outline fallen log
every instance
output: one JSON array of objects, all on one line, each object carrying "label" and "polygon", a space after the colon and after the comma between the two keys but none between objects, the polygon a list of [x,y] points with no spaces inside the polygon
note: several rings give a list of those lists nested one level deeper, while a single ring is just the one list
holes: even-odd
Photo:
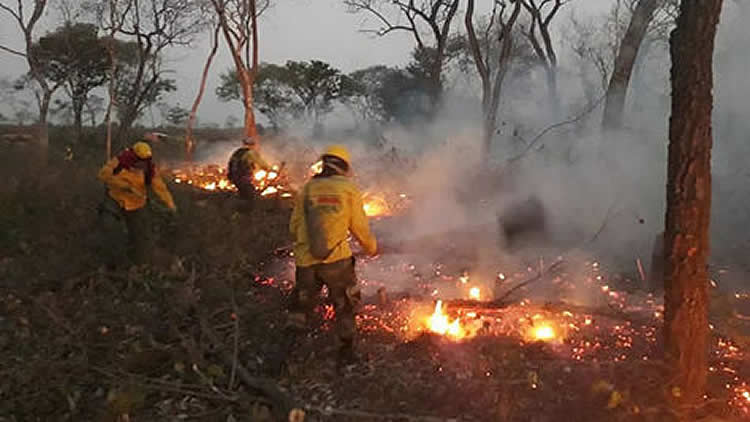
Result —
[{"label": "fallen log", "polygon": [[236,368],[237,375],[242,382],[246,387],[259,393],[268,398],[272,404],[272,414],[276,420],[285,422],[289,420],[291,414],[298,414],[299,407],[295,405],[294,401],[286,394],[271,380],[255,377],[240,363],[236,361],[232,353],[226,348],[205,317],[200,317],[200,328],[203,333],[215,347],[211,352],[217,352],[225,365]]}]

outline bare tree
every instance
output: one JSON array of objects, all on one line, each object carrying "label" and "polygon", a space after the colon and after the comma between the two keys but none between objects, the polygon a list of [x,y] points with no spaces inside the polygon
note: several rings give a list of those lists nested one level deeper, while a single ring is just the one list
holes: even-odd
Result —
[{"label": "bare tree", "polygon": [[24,49],[20,50],[4,45],[0,45],[0,50],[13,55],[26,59],[29,69],[29,74],[38,86],[40,92],[36,94],[39,111],[38,122],[44,131],[41,141],[44,146],[47,142],[46,131],[47,119],[52,96],[60,84],[50,84],[45,78],[38,61],[32,52],[34,33],[36,26],[43,14],[47,5],[47,0],[34,0],[32,9],[29,16],[25,15],[30,11],[24,9],[24,1],[18,0],[14,8],[10,6],[10,1],[0,1],[0,9],[10,15],[17,24],[23,34],[24,44]]},{"label": "bare tree", "polygon": [[[118,81],[110,86],[110,93],[116,100],[119,122],[116,140],[122,140],[130,128],[146,107],[158,100],[165,91],[174,90],[174,84],[164,78],[167,71],[162,65],[161,55],[168,47],[189,45],[193,41],[193,36],[204,27],[199,12],[199,0],[102,0],[99,4],[98,16],[103,28],[111,35],[123,35],[131,38],[132,42],[127,50],[129,54],[128,73],[123,65],[123,57],[114,57],[113,65]],[[114,46],[114,36],[111,36],[113,46],[109,50],[111,55],[119,56],[119,51]]]},{"label": "bare tree", "polygon": [[550,30],[550,26],[553,20],[558,14],[561,8],[573,0],[519,0],[528,13],[530,18],[530,23],[526,35],[528,38],[540,64],[544,67],[545,71],[550,99],[554,108],[559,109],[559,101],[557,85],[557,73],[558,61]]},{"label": "bare tree", "polygon": [[707,260],[709,255],[709,231],[711,200],[711,175],[713,58],[715,37],[723,0],[682,1],[676,29],[672,33],[670,44],[672,63],[671,73],[672,105],[669,132],[670,138],[668,160],[666,227],[665,232],[665,358],[674,375],[670,388],[677,404],[700,404],[706,385],[708,346],[708,284]]},{"label": "bare tree", "polygon": [[268,0],[211,0],[217,15],[220,27],[236,68],[242,94],[243,104],[245,111],[244,126],[245,136],[257,138],[257,130],[253,102],[253,85],[258,69],[258,38],[257,17],[270,5]]},{"label": "bare tree", "polygon": [[185,141],[186,153],[186,157],[188,161],[192,159],[192,153],[194,149],[194,140],[193,129],[197,115],[197,111],[205,91],[206,84],[211,66],[218,49],[220,27],[217,23],[214,28],[212,39],[212,46],[205,63],[198,92],[194,101],[187,120]]},{"label": "bare tree", "polygon": [[[366,13],[374,17],[381,24],[377,30],[365,30],[381,36],[398,31],[404,31],[412,34],[417,46],[417,55],[429,55],[428,66],[429,80],[430,86],[429,93],[434,107],[439,102],[442,92],[442,73],[449,50],[451,25],[459,6],[459,0],[428,0],[417,2],[413,0],[343,0],[353,13]],[[432,43],[425,42],[425,31],[431,37]],[[394,20],[390,15],[395,13],[399,16]],[[422,30],[426,27],[427,31]]]},{"label": "bare tree", "polygon": [[606,95],[603,122],[604,127],[616,129],[621,127],[624,108],[628,86],[638,53],[647,31],[657,9],[662,6],[665,0],[639,0],[634,9],[627,29],[619,46],[619,50],[615,59],[612,73]]},{"label": "bare tree", "polygon": [[482,86],[483,134],[483,156],[485,160],[489,159],[492,139],[496,129],[497,112],[500,101],[503,81],[510,65],[513,51],[513,29],[521,11],[521,3],[517,1],[513,2],[512,8],[508,11],[508,1],[496,0],[493,9],[485,34],[492,34],[494,24],[498,26],[495,39],[499,46],[499,51],[493,56],[489,47],[483,52],[473,23],[474,5],[474,0],[468,0],[465,21],[469,45]]}]

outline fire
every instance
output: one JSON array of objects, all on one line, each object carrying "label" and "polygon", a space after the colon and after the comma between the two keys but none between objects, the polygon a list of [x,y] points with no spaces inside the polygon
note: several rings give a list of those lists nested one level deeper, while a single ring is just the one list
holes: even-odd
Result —
[{"label": "fire", "polygon": [[431,332],[449,337],[453,339],[460,339],[466,336],[466,332],[461,325],[459,319],[457,318],[451,322],[448,316],[444,312],[442,306],[442,301],[438,299],[433,314],[427,319],[427,326]]},{"label": "fire", "polygon": [[[207,165],[205,166],[197,166],[173,170],[174,182],[180,184],[184,183],[206,191],[215,192],[233,192],[238,191],[236,187],[228,178],[226,174],[226,169],[215,165]],[[269,196],[277,194],[284,198],[292,197],[290,190],[286,185],[287,182],[280,176],[281,169],[275,165],[269,171],[259,169],[253,173],[253,184],[261,196]]]},{"label": "fire", "polygon": [[312,176],[316,175],[321,173],[323,169],[323,164],[322,160],[320,160],[316,162],[310,167],[311,175]]},{"label": "fire", "polygon": [[469,291],[469,295],[470,299],[475,300],[480,300],[481,298],[481,290],[477,287],[471,287]]},{"label": "fire", "polygon": [[544,324],[539,326],[538,326],[533,329],[533,337],[537,340],[543,341],[552,340],[556,338],[555,331],[553,327],[549,325]]},{"label": "fire", "polygon": [[365,194],[363,207],[365,214],[369,217],[376,217],[384,215],[390,214],[390,209],[388,204],[384,198],[380,196],[376,196],[369,194]]}]

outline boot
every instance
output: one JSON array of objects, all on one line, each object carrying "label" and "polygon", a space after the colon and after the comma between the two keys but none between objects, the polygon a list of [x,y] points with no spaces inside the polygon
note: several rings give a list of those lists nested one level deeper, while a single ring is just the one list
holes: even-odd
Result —
[{"label": "boot", "polygon": [[280,377],[284,372],[286,368],[288,359],[296,343],[298,334],[298,330],[291,328],[286,328],[283,333],[276,353],[268,358],[268,367],[269,375],[273,377]]},{"label": "boot", "polygon": [[343,340],[342,344],[339,348],[337,358],[337,368],[340,370],[352,365],[356,365],[360,361],[359,357],[355,354],[353,340]]}]

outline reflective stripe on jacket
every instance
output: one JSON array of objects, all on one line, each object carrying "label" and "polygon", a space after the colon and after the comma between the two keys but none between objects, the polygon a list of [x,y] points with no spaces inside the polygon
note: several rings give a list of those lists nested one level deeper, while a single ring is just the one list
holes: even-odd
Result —
[{"label": "reflective stripe on jacket", "polygon": [[313,206],[320,211],[321,221],[331,253],[325,260],[318,260],[311,255],[305,216],[303,193],[297,196],[290,223],[290,230],[294,243],[294,253],[297,266],[305,267],[321,263],[331,263],[351,256],[352,252],[347,239],[350,232],[357,240],[366,254],[373,255],[377,252],[377,242],[370,230],[369,223],[363,208],[362,194],[355,184],[348,178],[343,176],[317,177],[309,181],[309,192]]},{"label": "reflective stripe on jacket", "polygon": [[[108,189],[108,195],[120,205],[124,209],[128,211],[140,209],[146,205],[147,197],[147,188],[145,184],[145,176],[142,170],[134,169],[123,169],[114,175],[114,171],[120,161],[115,157],[108,161],[101,169],[98,174],[98,179],[105,183]],[[173,210],[176,209],[173,199],[165,183],[159,174],[156,171],[151,182],[151,187],[153,191],[166,206]]]}]

